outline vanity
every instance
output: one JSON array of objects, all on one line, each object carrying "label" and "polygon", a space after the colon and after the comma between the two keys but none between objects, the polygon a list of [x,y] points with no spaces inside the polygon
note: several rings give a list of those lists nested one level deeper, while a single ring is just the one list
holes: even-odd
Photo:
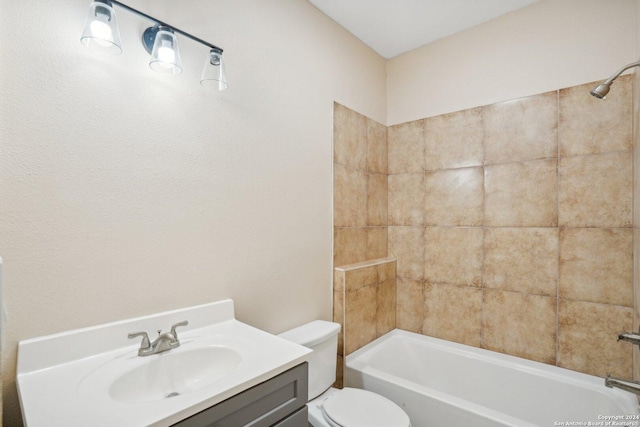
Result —
[{"label": "vanity", "polygon": [[[235,319],[233,300],[217,302],[21,341],[18,350],[17,383],[24,423],[28,427],[103,427],[124,426],[234,427],[241,426],[264,427],[307,427],[307,363],[311,350],[245,324]],[[149,333],[147,341],[141,331]],[[158,331],[156,339],[151,331]]]}]

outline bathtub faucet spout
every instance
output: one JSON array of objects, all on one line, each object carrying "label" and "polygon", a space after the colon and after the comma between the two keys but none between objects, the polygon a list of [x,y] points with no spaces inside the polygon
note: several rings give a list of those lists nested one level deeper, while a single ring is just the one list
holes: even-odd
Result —
[{"label": "bathtub faucet spout", "polygon": [[623,340],[635,345],[639,345],[640,347],[640,334],[636,333],[633,333],[623,332],[618,335],[617,341]]},{"label": "bathtub faucet spout", "polygon": [[619,388],[626,391],[633,393],[640,396],[640,383],[636,382],[627,381],[615,378],[612,378],[608,373],[605,382],[605,386],[612,388]]}]

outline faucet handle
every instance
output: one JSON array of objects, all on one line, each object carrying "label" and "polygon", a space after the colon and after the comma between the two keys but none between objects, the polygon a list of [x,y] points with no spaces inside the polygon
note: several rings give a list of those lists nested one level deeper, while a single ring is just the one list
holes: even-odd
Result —
[{"label": "faucet handle", "polygon": [[141,350],[148,349],[151,347],[148,335],[146,332],[137,332],[133,333],[129,333],[127,338],[132,339],[138,337],[143,337],[140,348]]},{"label": "faucet handle", "polygon": [[177,327],[187,326],[188,325],[188,321],[186,320],[183,321],[175,324],[171,326],[171,334],[177,339],[178,338],[176,330]]}]

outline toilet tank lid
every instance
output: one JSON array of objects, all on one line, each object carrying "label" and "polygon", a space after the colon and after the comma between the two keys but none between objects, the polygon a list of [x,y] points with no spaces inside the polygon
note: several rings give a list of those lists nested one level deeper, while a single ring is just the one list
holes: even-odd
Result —
[{"label": "toilet tank lid", "polygon": [[279,334],[280,337],[301,345],[308,347],[312,347],[338,334],[340,330],[340,324],[332,322],[320,320],[316,320]]}]

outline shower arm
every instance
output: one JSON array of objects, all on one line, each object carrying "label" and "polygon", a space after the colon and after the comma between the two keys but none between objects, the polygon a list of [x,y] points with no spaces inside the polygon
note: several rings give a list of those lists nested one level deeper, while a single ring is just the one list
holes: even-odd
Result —
[{"label": "shower arm", "polygon": [[613,75],[602,84],[606,85],[609,85],[623,73],[627,69],[635,67],[640,66],[640,61],[637,61],[626,65],[621,68]]}]

